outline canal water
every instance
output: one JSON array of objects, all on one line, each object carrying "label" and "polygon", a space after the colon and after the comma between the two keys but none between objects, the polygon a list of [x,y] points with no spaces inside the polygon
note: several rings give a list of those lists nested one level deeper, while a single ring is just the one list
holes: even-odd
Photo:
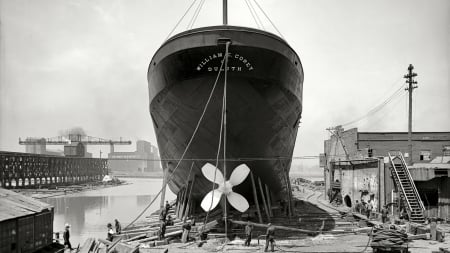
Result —
[{"label": "canal water", "polygon": [[[54,232],[61,231],[61,239],[65,223],[69,223],[71,227],[70,230],[71,234],[70,239],[73,248],[80,244],[81,246],[88,237],[101,238],[106,239],[107,229],[106,227],[108,223],[114,224],[114,219],[118,219],[124,227],[130,223],[150,202],[156,195],[162,187],[162,179],[148,178],[123,178],[128,184],[113,187],[101,188],[69,195],[47,198],[41,200],[55,206],[54,227]],[[146,212],[143,217],[149,215],[159,208],[160,200],[159,197],[155,202]],[[166,200],[173,201],[176,197],[167,187],[166,194]]]}]

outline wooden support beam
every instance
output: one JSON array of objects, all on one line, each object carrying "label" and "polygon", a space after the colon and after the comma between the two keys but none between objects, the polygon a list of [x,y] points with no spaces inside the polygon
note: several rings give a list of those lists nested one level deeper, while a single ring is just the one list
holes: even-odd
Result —
[{"label": "wooden support beam", "polygon": [[263,202],[264,207],[268,222],[270,222],[271,221],[269,212],[268,208],[264,194],[264,189],[263,189],[261,181],[259,177],[258,178],[259,186],[261,195]]},{"label": "wooden support beam", "polygon": [[271,205],[271,201],[270,192],[268,186],[265,184],[264,183],[266,192],[267,200],[268,204],[269,212],[270,217],[273,217],[272,207]]},{"label": "wooden support beam", "polygon": [[284,174],[283,172],[286,183],[286,189],[288,197],[288,215],[290,219],[292,215],[292,192],[291,190],[289,178],[285,170],[283,168]]},{"label": "wooden support beam", "polygon": [[260,209],[259,203],[257,195],[257,192],[255,184],[254,177],[252,172],[250,172],[251,179],[253,192],[254,201],[256,206],[258,216],[259,220],[259,223],[263,223],[263,222]]},{"label": "wooden support beam", "polygon": [[186,205],[187,199],[189,192],[190,181],[188,181],[185,187],[183,199],[182,206],[181,206],[180,219],[183,219],[186,209]]},{"label": "wooden support beam", "polygon": [[176,200],[175,213],[176,217],[178,217],[179,206],[180,200],[180,190],[177,194]]},{"label": "wooden support beam", "polygon": [[160,205],[160,209],[166,208],[165,207],[165,202],[164,204],[165,199],[167,176],[168,178],[169,169],[168,165],[166,169],[163,169],[163,181],[161,195]]},{"label": "wooden support beam", "polygon": [[185,187],[181,188],[179,192],[180,196],[179,201],[177,204],[177,208],[178,212],[177,213],[177,217],[181,219],[182,217],[182,212],[183,204],[185,203],[183,203],[185,192],[185,188],[183,188]]},{"label": "wooden support beam", "polygon": [[[189,191],[188,195],[187,204],[186,210],[184,214],[184,221],[185,223],[187,219],[191,208],[190,209],[191,204],[192,194],[193,185],[195,184],[195,180],[196,176],[194,175],[192,180],[190,184],[191,185],[190,190],[188,186]],[[189,184],[187,185],[189,186]]]}]

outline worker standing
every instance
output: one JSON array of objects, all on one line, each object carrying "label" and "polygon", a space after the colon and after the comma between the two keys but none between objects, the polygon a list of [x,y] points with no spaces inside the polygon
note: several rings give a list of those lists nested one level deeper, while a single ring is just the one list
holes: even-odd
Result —
[{"label": "worker standing", "polygon": [[247,225],[245,226],[245,230],[246,240],[244,245],[246,246],[250,246],[250,244],[252,237],[253,226],[251,225],[249,221],[247,221]]},{"label": "worker standing", "polygon": [[116,218],[115,221],[116,234],[121,234],[121,224],[120,223]]},{"label": "worker standing", "polygon": [[188,241],[189,241],[189,233],[192,227],[191,224],[190,220],[189,222],[183,225],[182,227],[183,231],[182,236],[182,242],[184,243]]},{"label": "worker standing", "polygon": [[387,208],[386,205],[384,205],[381,211],[382,217],[382,223],[386,223],[387,221],[388,215],[389,213]]},{"label": "worker standing", "polygon": [[366,215],[368,219],[370,219],[372,210],[373,208],[372,200],[369,200],[367,204]]},{"label": "worker standing", "polygon": [[159,218],[161,222],[165,222],[166,220],[167,213],[166,209],[162,209],[160,213],[160,214]]},{"label": "worker standing", "polygon": [[357,199],[356,202],[354,210],[356,213],[362,213],[360,211],[361,207],[359,202]]},{"label": "worker standing", "polygon": [[168,201],[166,201],[165,208],[166,213],[168,213],[170,208],[171,208],[171,206]]},{"label": "worker standing", "polygon": [[275,227],[272,226],[271,223],[268,223],[268,228],[266,232],[266,237],[265,252],[267,252],[269,244],[270,242],[271,246],[271,251],[274,252],[274,241],[275,231]]},{"label": "worker standing", "polygon": [[165,235],[166,227],[166,222],[161,222],[160,225],[159,238],[160,240],[164,239]]},{"label": "worker standing", "polygon": [[66,223],[65,225],[65,229],[63,233],[64,244],[65,248],[67,246],[68,249],[72,250],[71,244],[70,241],[70,230],[69,232],[70,225]]}]

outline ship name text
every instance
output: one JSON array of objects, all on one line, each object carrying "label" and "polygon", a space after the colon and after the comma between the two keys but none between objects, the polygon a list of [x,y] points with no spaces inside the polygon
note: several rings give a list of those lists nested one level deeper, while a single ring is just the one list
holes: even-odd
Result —
[{"label": "ship name text", "polygon": [[[241,62],[240,66],[236,66],[230,65],[227,67],[227,71],[237,71],[239,72],[243,70],[251,71],[255,69],[249,60],[243,56],[236,53],[231,53],[231,51],[228,55],[229,63],[234,64],[232,63],[236,63],[236,61]],[[200,71],[205,68],[209,72],[216,72],[220,71],[224,71],[224,70],[223,66],[220,70],[220,66],[211,66],[206,67],[207,64],[211,61],[211,62],[215,59],[222,59],[220,60],[220,64],[221,66],[224,59],[224,55],[226,54],[219,52],[221,53],[215,53],[208,56],[203,59],[197,66],[196,71]]]}]

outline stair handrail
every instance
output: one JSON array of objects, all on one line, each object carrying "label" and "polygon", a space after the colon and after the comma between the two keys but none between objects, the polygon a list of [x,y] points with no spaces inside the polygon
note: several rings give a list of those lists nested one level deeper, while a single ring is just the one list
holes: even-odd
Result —
[{"label": "stair handrail", "polygon": [[[403,184],[400,179],[392,157],[390,153],[388,152],[389,157],[394,171],[397,178],[398,184],[399,184],[403,194],[408,206],[409,210],[412,210],[411,204],[409,202],[408,198],[404,189]],[[394,158],[398,156],[396,154],[396,156]]]},{"label": "stair handrail", "polygon": [[405,160],[402,153],[400,151],[400,157],[402,161],[404,167],[410,181],[413,187],[412,187],[417,199],[422,210],[423,212],[425,209],[425,208],[418,192],[414,182],[411,175],[410,174],[409,168],[408,168]]}]

